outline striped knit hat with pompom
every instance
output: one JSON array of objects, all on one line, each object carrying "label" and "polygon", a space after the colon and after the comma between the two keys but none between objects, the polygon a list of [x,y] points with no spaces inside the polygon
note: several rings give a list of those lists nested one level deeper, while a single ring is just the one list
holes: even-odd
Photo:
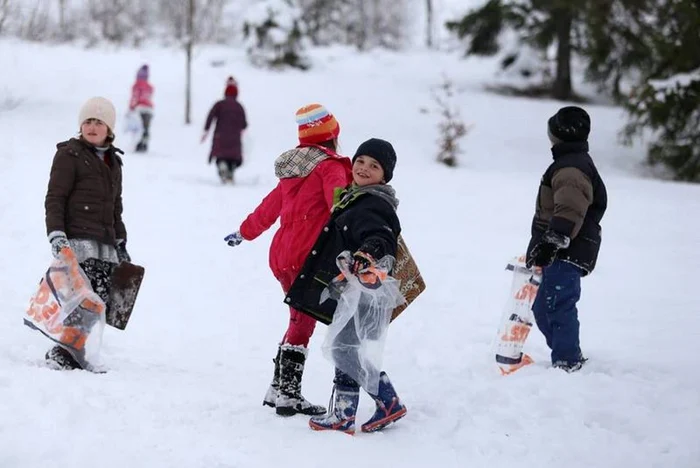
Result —
[{"label": "striped knit hat with pompom", "polygon": [[317,144],[337,138],[340,132],[340,128],[339,124],[333,115],[323,106],[319,104],[310,104],[300,108],[296,113],[296,121],[298,125],[298,134],[300,144]]}]

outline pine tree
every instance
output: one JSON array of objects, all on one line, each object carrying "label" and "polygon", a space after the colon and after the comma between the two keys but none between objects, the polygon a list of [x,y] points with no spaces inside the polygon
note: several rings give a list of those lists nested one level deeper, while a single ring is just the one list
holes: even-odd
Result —
[{"label": "pine tree", "polygon": [[[492,55],[499,51],[498,38],[506,30],[516,31],[521,43],[539,50],[544,58],[546,49],[555,43],[557,47],[555,72],[552,80],[542,84],[545,93],[557,99],[567,100],[576,99],[571,80],[571,63],[572,51],[575,47],[572,37],[572,33],[579,23],[585,2],[574,2],[567,0],[489,0],[483,7],[468,12],[461,20],[448,22],[445,26],[459,37],[468,40],[467,54]],[[519,51],[504,60],[503,65],[505,69],[516,61]]]},{"label": "pine tree", "polygon": [[644,45],[637,49],[644,51],[642,63],[646,67],[636,66],[635,70],[639,76],[637,83],[627,99],[623,103],[630,116],[630,121],[623,132],[628,143],[635,137],[641,136],[647,131],[652,130],[652,141],[649,145],[647,156],[650,164],[662,164],[672,172],[674,179],[700,182],[700,47],[700,6],[696,0],[668,0],[664,2],[650,2],[649,9],[634,22],[628,25],[628,30],[639,32],[634,39]]},{"label": "pine tree", "polygon": [[653,10],[656,0],[589,0],[584,15],[585,29],[581,34],[582,41],[580,53],[586,60],[586,75],[589,80],[598,83],[600,90],[608,93],[620,102],[627,98],[622,89],[622,83],[629,80],[631,76],[652,68],[654,61],[653,53],[646,40],[647,29],[652,25],[646,23]]}]

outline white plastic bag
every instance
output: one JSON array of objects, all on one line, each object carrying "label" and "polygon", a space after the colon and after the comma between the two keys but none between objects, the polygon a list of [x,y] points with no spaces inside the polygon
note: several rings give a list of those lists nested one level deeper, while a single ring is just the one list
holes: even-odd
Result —
[{"label": "white plastic bag", "polygon": [[521,368],[534,362],[528,354],[523,353],[523,348],[533,324],[534,319],[532,308],[541,280],[541,273],[526,267],[525,256],[515,257],[505,269],[514,272],[509,296],[505,306],[494,345],[496,360],[502,375],[507,375],[516,371]]},{"label": "white plastic bag", "polygon": [[134,147],[141,138],[143,131],[143,123],[140,114],[135,111],[130,111],[124,115],[124,130],[122,137],[125,140],[120,140],[125,147]]},{"label": "white plastic bag", "polygon": [[125,132],[140,136],[142,132],[143,123],[141,117],[137,112],[132,110],[125,114]]},{"label": "white plastic bag", "polygon": [[344,251],[338,256],[336,261],[341,273],[321,295],[321,303],[329,297],[337,299],[338,303],[331,323],[328,328],[322,348],[323,353],[335,366],[353,379],[369,393],[376,395],[378,391],[379,376],[382,368],[384,346],[392,311],[406,301],[399,291],[399,282],[387,274],[394,264],[394,258],[386,255],[373,266],[359,272],[357,276],[351,273],[352,257],[349,251]]},{"label": "white plastic bag", "polygon": [[39,331],[53,341],[59,344],[70,353],[83,369],[96,372],[101,372],[100,352],[105,322],[105,304],[93,290],[87,277],[80,267],[72,250],[65,247],[61,253],[61,258],[54,260],[40,282],[38,290],[31,300],[24,322],[29,327]]}]

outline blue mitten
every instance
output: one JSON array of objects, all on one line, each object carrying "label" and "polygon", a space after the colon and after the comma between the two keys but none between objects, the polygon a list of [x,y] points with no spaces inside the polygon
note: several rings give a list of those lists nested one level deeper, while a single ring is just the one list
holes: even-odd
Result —
[{"label": "blue mitten", "polygon": [[240,231],[237,231],[233,233],[228,235],[224,238],[224,240],[229,246],[233,247],[237,246],[241,243],[242,243],[244,239],[240,233]]}]

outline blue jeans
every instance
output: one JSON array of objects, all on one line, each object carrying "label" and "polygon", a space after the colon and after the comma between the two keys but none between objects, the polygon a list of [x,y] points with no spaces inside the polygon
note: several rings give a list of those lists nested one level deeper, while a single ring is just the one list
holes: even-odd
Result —
[{"label": "blue jeans", "polygon": [[582,356],[579,343],[579,322],[576,304],[580,298],[581,290],[580,283],[582,272],[580,268],[570,263],[556,259],[552,265],[543,269],[543,277],[532,308],[538,328],[544,336],[547,344],[552,351],[551,356],[552,363],[563,361],[569,364],[573,364],[582,360]]}]

